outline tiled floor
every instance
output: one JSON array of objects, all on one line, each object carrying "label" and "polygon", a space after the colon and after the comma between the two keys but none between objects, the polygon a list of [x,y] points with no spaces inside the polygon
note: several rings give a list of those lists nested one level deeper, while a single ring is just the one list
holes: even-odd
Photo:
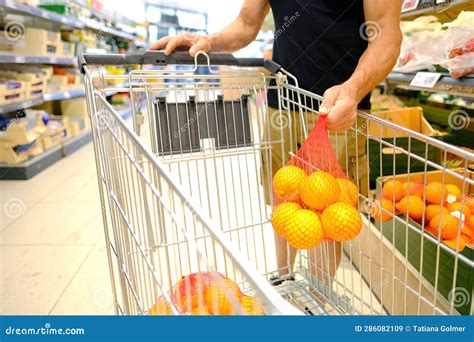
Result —
[{"label": "tiled floor", "polygon": [[29,181],[0,181],[0,217],[1,221],[0,232],[0,314],[113,314],[113,304],[104,239],[95,171],[95,163],[92,144],[88,144],[80,150],[49,168]]}]

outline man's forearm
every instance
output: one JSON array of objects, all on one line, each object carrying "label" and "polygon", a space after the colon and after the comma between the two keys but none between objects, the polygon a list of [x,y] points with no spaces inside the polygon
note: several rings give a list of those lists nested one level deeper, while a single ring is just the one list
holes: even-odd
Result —
[{"label": "man's forearm", "polygon": [[256,33],[254,27],[249,27],[240,16],[230,24],[222,30],[209,36],[211,43],[212,49],[213,51],[234,52],[246,46],[254,40],[258,31]]},{"label": "man's forearm", "polygon": [[245,0],[237,18],[220,32],[210,35],[209,37],[213,51],[217,51],[234,52],[250,44],[256,37],[266,16],[269,11],[269,5],[268,0]]},{"label": "man's forearm", "polygon": [[385,36],[383,35],[379,37],[374,41],[370,43],[367,49],[362,56],[353,74],[344,84],[344,85],[353,91],[356,101],[359,102],[378,84],[389,74],[396,62],[400,53],[401,35],[395,32],[394,34]]}]

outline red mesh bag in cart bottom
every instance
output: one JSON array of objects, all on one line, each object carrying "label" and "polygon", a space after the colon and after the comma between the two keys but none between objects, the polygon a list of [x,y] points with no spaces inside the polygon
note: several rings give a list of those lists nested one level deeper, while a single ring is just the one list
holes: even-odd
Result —
[{"label": "red mesh bag in cart bottom", "polygon": [[276,172],[273,179],[274,199],[275,206],[272,216],[272,223],[276,232],[287,240],[290,245],[299,249],[307,249],[318,245],[321,241],[328,240],[342,241],[351,240],[359,234],[362,224],[360,216],[357,210],[358,190],[355,184],[348,180],[338,161],[337,156],[329,138],[327,126],[327,116],[320,115],[314,127],[300,148],[287,164]]}]

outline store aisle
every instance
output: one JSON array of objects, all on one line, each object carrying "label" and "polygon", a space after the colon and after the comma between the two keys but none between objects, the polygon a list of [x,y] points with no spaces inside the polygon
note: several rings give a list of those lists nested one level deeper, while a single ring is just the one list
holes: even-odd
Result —
[{"label": "store aisle", "polygon": [[80,150],[59,162],[28,181],[1,181],[0,186],[1,223],[0,228],[0,299],[0,314],[114,314],[100,208],[100,202],[95,171],[93,144],[88,144]]}]

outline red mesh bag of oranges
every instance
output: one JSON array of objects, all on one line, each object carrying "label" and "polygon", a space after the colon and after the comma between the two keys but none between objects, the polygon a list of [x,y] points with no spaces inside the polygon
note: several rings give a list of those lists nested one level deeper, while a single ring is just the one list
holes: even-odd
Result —
[{"label": "red mesh bag of oranges", "polygon": [[272,224],[276,233],[287,240],[290,245],[297,249],[309,249],[317,246],[323,241],[331,240],[336,241],[345,241],[354,239],[360,232],[363,223],[357,208],[358,198],[358,187],[348,179],[340,166],[328,135],[327,124],[327,116],[320,115],[314,127],[301,147],[287,164],[278,170],[273,177],[274,205],[272,216]]}]

